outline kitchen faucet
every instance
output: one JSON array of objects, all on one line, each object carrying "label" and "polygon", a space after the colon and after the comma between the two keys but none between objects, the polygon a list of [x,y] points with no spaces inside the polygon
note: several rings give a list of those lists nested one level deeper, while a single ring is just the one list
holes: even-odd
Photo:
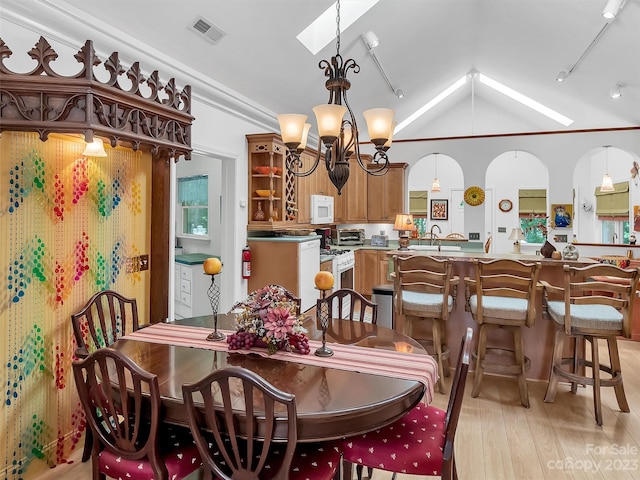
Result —
[{"label": "kitchen faucet", "polygon": [[441,235],[442,231],[438,224],[433,224],[430,231],[430,245],[433,245],[435,236],[434,235],[434,228],[437,228],[439,234],[440,233]]}]

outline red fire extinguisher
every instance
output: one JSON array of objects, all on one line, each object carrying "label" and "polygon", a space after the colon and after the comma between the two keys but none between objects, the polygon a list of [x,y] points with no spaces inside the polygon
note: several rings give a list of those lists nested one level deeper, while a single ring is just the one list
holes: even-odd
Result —
[{"label": "red fire extinguisher", "polygon": [[250,278],[251,274],[251,256],[250,247],[246,246],[242,251],[242,279],[246,279]]}]

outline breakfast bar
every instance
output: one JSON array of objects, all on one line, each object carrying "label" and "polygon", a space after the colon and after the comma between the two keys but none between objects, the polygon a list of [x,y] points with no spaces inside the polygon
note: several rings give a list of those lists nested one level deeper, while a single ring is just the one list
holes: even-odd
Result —
[{"label": "breakfast bar", "polygon": [[[561,285],[563,280],[563,266],[568,264],[574,266],[585,266],[599,262],[589,258],[581,258],[577,260],[553,260],[539,255],[476,253],[457,251],[431,251],[427,252],[394,250],[386,252],[388,256],[406,255],[428,255],[433,257],[450,259],[453,263],[453,274],[460,278],[456,298],[449,319],[445,322],[446,328],[447,345],[450,351],[450,359],[455,359],[458,355],[459,345],[457,340],[462,336],[467,327],[471,327],[477,332],[478,326],[465,307],[464,277],[474,278],[473,259],[513,259],[525,262],[540,262],[542,266],[539,278],[554,285]],[[530,328],[524,328],[522,332],[524,343],[525,355],[531,359],[531,368],[527,375],[529,379],[547,380],[552,356],[554,340],[554,327],[552,321],[542,317],[542,294],[537,299],[535,324]],[[498,345],[508,347],[509,338],[506,332],[496,331],[491,340]],[[427,322],[418,321],[414,326],[414,337],[419,338],[430,335],[422,328],[427,328]],[[400,319],[396,319],[395,328],[399,333],[405,329]]]}]

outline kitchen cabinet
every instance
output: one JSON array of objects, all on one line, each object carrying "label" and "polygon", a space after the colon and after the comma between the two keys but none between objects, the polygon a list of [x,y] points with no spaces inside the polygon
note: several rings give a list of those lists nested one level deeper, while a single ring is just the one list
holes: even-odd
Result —
[{"label": "kitchen cabinet", "polygon": [[327,260],[329,261],[325,261],[320,264],[320,271],[325,271],[332,272],[332,260]]},{"label": "kitchen cabinet", "polygon": [[202,262],[194,264],[184,264],[179,262],[175,262],[175,289],[174,308],[176,318],[190,318],[195,316],[210,315],[212,311],[207,291],[211,283],[211,276],[204,274]]},{"label": "kitchen cabinet", "polygon": [[[405,199],[406,169],[408,165],[405,163],[391,163],[389,169],[385,175],[379,176],[367,175],[367,219],[369,223],[394,223],[396,214],[405,212]],[[369,169],[375,169],[376,165],[369,164]]]},{"label": "kitchen cabinet", "polygon": [[[368,174],[357,164],[357,160],[352,160],[349,179],[343,188],[343,193],[336,202],[336,209],[337,211],[339,202],[342,209],[342,223],[366,223],[368,218],[367,208]],[[372,155],[362,155],[362,158],[366,165],[371,162]]]},{"label": "kitchen cabinet", "polygon": [[314,277],[319,270],[320,262],[320,241],[318,236],[295,237],[291,236],[274,238],[249,238],[247,242],[251,250],[251,276],[248,280],[248,291],[252,292],[270,284],[276,284],[285,288],[301,299],[303,311],[315,306],[319,291],[315,289]]},{"label": "kitchen cabinet", "polygon": [[[297,221],[295,206],[295,178],[286,170],[285,163],[286,149],[279,135],[273,134],[256,134],[247,136],[248,146],[248,194],[249,198],[248,213],[248,230],[261,230],[279,228],[296,225]],[[257,195],[258,190],[267,192],[267,196],[261,196]]]},{"label": "kitchen cabinet", "polygon": [[363,249],[359,249],[354,252],[356,265],[355,268],[355,289],[362,294],[370,298],[374,287],[381,284],[393,283],[389,276],[389,266],[390,258],[386,254],[386,250]]}]

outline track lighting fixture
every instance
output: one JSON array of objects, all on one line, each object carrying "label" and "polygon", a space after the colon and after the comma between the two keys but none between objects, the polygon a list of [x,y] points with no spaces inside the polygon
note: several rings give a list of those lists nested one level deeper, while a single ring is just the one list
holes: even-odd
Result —
[{"label": "track lighting fixture", "polygon": [[616,99],[620,98],[622,95],[622,88],[624,84],[620,82],[617,82],[615,86],[615,87],[610,90],[610,98],[615,100]]},{"label": "track lighting fixture", "polygon": [[608,0],[607,4],[602,12],[602,16],[606,19],[614,19],[624,4],[624,0]]},{"label": "track lighting fixture", "polygon": [[556,81],[561,82],[565,81],[567,77],[567,72],[565,71],[560,71],[557,76],[556,79]]}]

